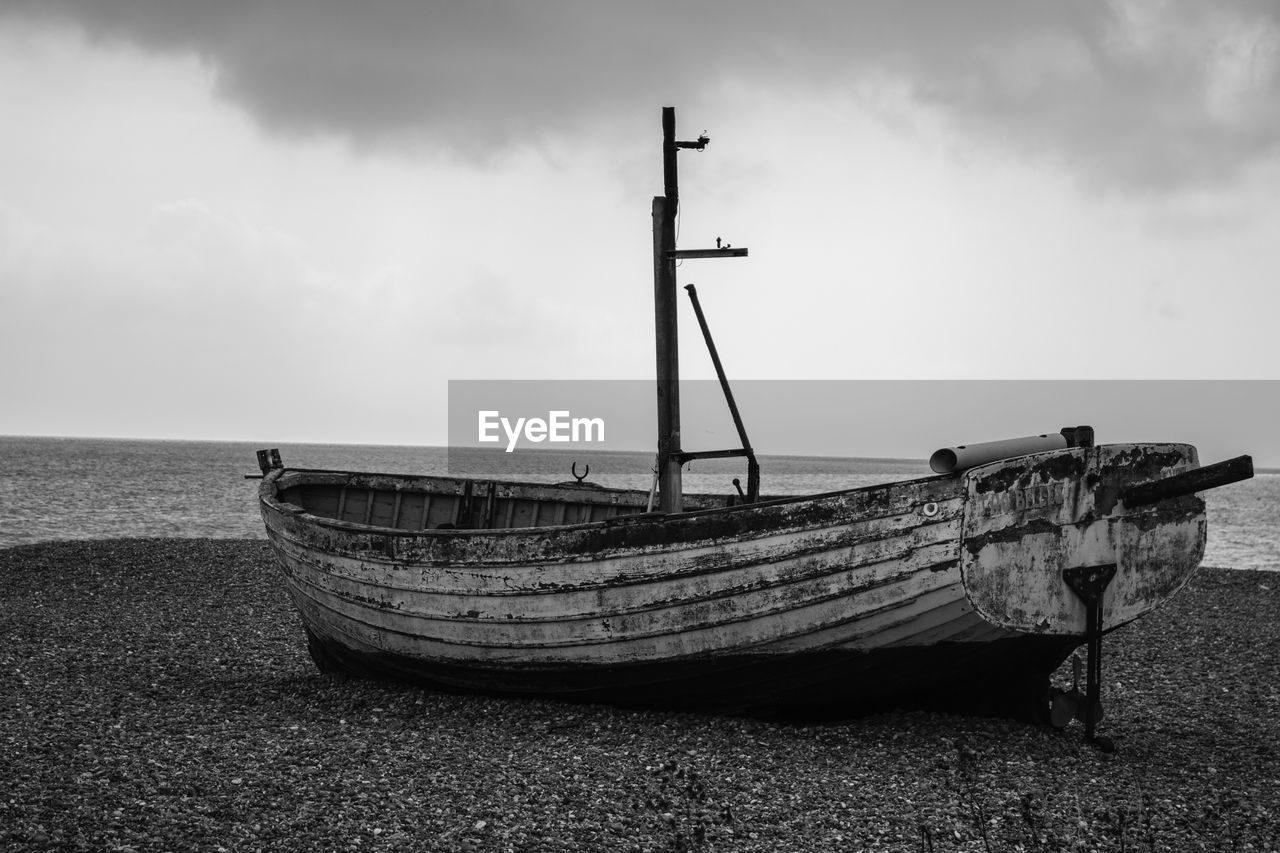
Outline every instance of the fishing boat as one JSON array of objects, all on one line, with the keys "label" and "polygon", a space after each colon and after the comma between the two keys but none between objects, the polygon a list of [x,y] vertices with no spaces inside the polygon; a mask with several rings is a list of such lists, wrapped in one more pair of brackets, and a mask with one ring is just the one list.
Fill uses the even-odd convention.
[{"label": "fishing boat", "polygon": [[[259,452],[261,513],[316,664],[323,672],[410,680],[449,690],[745,713],[843,714],[888,707],[941,707],[1038,719],[1077,715],[1091,729],[1100,717],[1101,636],[1153,610],[1184,586],[1202,559],[1206,537],[1205,504],[1199,492],[1253,475],[1249,456],[1203,467],[1191,445],[1168,443],[1098,445],[1089,427],[1071,427],[1029,438],[946,448],[933,456],[934,476],[805,496],[761,497],[760,471],[695,292],[688,289],[743,446],[729,450],[690,452],[680,447],[676,334],[676,261],[685,258],[744,257],[745,248],[676,249],[677,151],[705,147],[709,140],[676,141],[673,109],[663,110],[665,193],[653,202],[659,436],[653,490],[611,489],[576,480],[558,484],[284,468],[277,450]],[[691,459],[745,457],[748,486],[725,495],[683,494],[680,471]],[[1049,676],[1081,645],[1089,646],[1088,694],[1052,701]]]}]

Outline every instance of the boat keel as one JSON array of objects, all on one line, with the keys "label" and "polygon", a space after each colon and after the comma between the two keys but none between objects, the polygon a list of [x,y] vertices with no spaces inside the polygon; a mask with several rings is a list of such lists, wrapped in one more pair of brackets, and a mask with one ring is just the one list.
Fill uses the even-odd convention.
[{"label": "boat keel", "polygon": [[1079,638],[1016,636],[979,643],[944,643],[926,647],[891,647],[872,651],[826,650],[791,656],[741,654],[612,667],[505,667],[488,669],[422,660],[392,653],[354,649],[308,632],[308,642],[318,669],[325,674],[414,683],[442,691],[608,704],[635,709],[689,711],[797,721],[829,721],[894,710],[924,710],[1049,724],[1050,676],[1079,644]]}]

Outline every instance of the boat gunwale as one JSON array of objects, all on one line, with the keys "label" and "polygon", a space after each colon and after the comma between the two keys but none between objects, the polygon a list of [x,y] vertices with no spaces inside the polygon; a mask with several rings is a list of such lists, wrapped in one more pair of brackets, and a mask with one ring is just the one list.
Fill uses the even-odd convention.
[{"label": "boat gunwale", "polygon": [[[817,493],[778,496],[754,502],[688,510],[676,513],[647,512],[620,515],[596,521],[514,528],[435,528],[414,530],[347,521],[317,515],[304,507],[280,500],[278,483],[288,475],[322,474],[351,478],[365,477],[402,481],[437,479],[490,483],[500,486],[565,488],[574,489],[578,485],[498,480],[368,472],[353,472],[325,469],[282,468],[270,472],[264,477],[259,490],[259,503],[283,515],[305,518],[310,523],[344,532],[415,538],[442,536],[452,538],[544,535],[548,532],[587,530],[627,525],[661,524],[716,515],[742,514],[794,503],[829,500],[857,493],[885,489],[899,489],[950,480],[959,486],[963,484],[963,473],[941,474]],[[618,494],[647,495],[645,491],[592,486],[592,490]],[[388,488],[390,492],[419,490]],[[717,497],[706,495],[689,495],[696,498]],[[964,498],[963,491],[955,497]]]},{"label": "boat gunwale", "polygon": [[[921,529],[955,523],[963,525],[964,494],[957,494],[934,501],[940,506],[938,515],[917,523],[871,536],[858,536],[857,541],[844,544],[828,543],[790,552],[799,555],[819,554],[834,548],[850,547],[865,541],[880,541],[910,534]],[[412,560],[413,568],[456,568],[465,566],[469,571],[506,570],[515,567],[538,567],[601,560],[599,554],[583,554],[570,557],[561,554],[537,558],[524,555],[512,559],[460,562],[453,558]],[[845,517],[781,528],[762,528],[749,537],[735,537],[734,542],[759,540],[792,533],[817,534],[846,528],[853,524],[881,522],[905,517],[914,511],[912,505],[898,510],[885,510],[851,518]],[[364,563],[393,568],[406,567],[405,558],[367,550],[344,551],[340,555]],[[267,524],[268,533],[278,537],[301,550],[311,551],[324,550],[287,530],[284,523]],[[708,548],[724,544],[713,538],[700,540],[684,540],[656,546],[659,552],[685,552],[699,541]],[[383,529],[352,522],[335,522],[355,530],[338,529],[342,533],[351,535],[380,536]],[[671,578],[667,575],[641,576],[623,581],[615,579],[597,584],[590,588],[602,588],[618,584],[648,583],[658,577]],[[542,528],[509,528],[518,531],[574,532],[590,525],[576,524]],[[680,572],[680,576],[694,576],[723,571],[722,566]],[[280,518],[304,516],[303,523],[310,524],[311,514],[285,511]],[[433,533],[435,530],[407,532]],[[451,533],[456,531],[447,529],[438,532]]]}]

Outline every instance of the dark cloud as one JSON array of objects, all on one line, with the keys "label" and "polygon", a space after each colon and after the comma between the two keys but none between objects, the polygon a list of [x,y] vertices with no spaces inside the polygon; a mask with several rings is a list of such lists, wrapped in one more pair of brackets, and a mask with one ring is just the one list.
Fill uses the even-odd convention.
[{"label": "dark cloud", "polygon": [[126,41],[153,51],[194,53],[215,68],[219,93],[273,132],[338,134],[358,145],[433,147],[480,155],[566,133],[583,134],[663,102],[694,106],[728,81],[800,97],[844,97],[868,80],[891,80],[973,137],[1002,150],[1060,160],[1095,182],[1159,190],[1231,179],[1257,159],[1275,155],[1280,131],[1280,7],[1266,0],[1233,3],[989,0],[961,3],[902,0],[852,3],[816,2],[649,0],[643,3],[575,0],[434,2],[403,0],[8,0],[1,9],[17,16],[74,24],[96,39]]}]

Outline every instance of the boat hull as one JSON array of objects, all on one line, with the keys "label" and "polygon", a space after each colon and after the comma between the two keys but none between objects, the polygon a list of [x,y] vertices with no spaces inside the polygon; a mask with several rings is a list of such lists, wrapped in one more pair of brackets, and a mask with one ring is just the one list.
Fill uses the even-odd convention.
[{"label": "boat hull", "polygon": [[[1045,709],[1049,675],[1084,639],[1074,615],[1028,628],[992,612],[991,579],[1001,563],[1018,564],[1018,552],[966,547],[966,531],[993,548],[1022,525],[1050,539],[1047,523],[1015,495],[1045,470],[983,468],[964,473],[834,493],[660,516],[631,514],[578,524],[504,529],[403,529],[319,516],[305,507],[309,472],[273,471],[262,484],[262,513],[317,664],[326,671],[415,681],[454,690],[750,713],[842,714],[895,706],[938,707],[1035,717]],[[1026,587],[1061,585],[1061,567],[1077,558],[1071,548],[1045,540],[1025,554],[1054,553],[1058,563],[1038,557],[1020,568]],[[1082,482],[1114,454],[1096,447],[1040,455]],[[424,484],[413,479],[351,474],[349,488],[395,492],[397,508]],[[1176,588],[1200,560],[1193,541],[1190,550],[1155,592]],[[1194,448],[1159,445],[1171,461],[1171,465],[1194,465]],[[1089,522],[1059,507],[1057,536]],[[1135,513],[1116,527],[1159,526],[1168,519]],[[1127,462],[1112,472],[1116,483],[1150,474]],[[477,484],[471,492],[518,497],[514,487]],[[1122,611],[1130,619],[1160,602],[1154,594]],[[1077,499],[1073,509],[1097,514],[1099,505]],[[1184,526],[1195,506],[1184,504],[1177,521]],[[1186,550],[1189,543],[1174,536],[1172,548]],[[1096,546],[1084,559],[1106,556]]]}]

